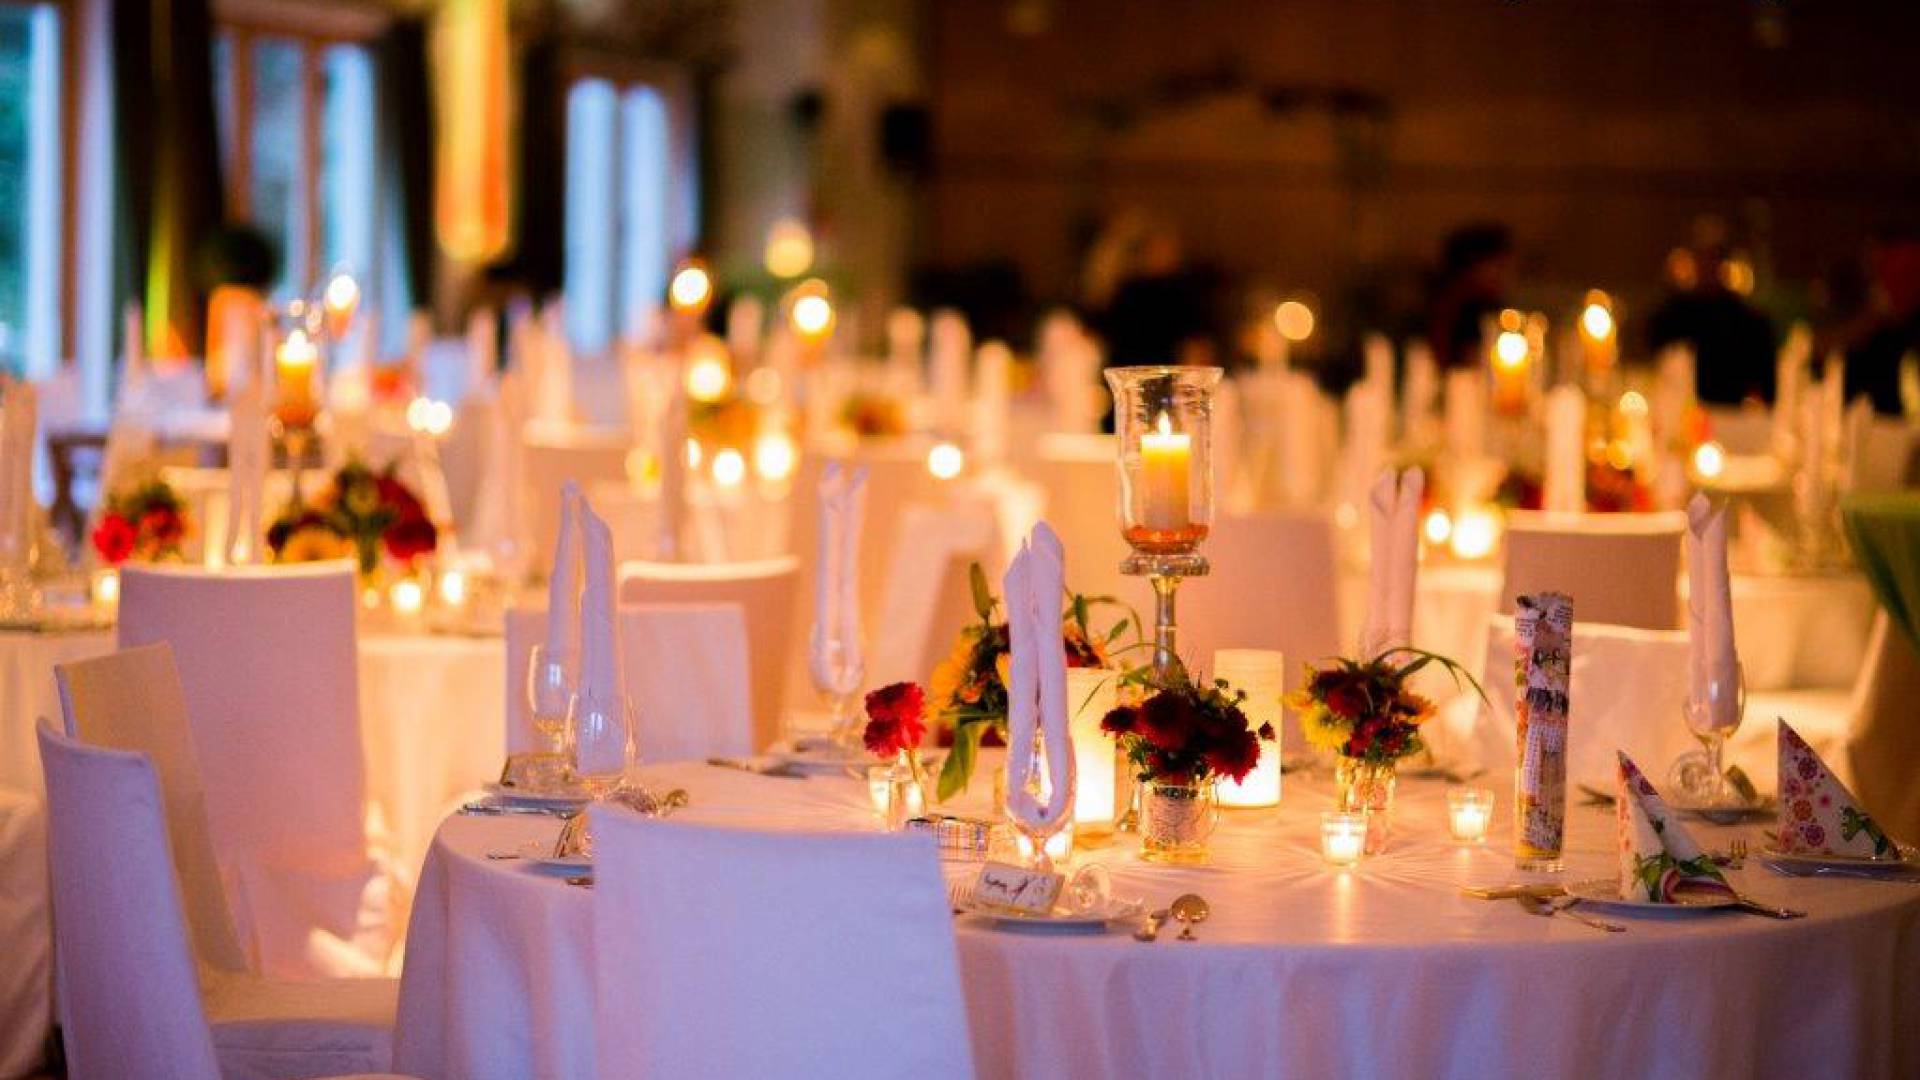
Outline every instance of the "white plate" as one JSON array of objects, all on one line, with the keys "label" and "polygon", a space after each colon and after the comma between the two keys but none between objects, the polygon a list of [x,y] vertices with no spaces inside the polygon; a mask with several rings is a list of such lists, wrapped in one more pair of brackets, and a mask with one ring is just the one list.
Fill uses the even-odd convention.
[{"label": "white plate", "polygon": [[529,857],[525,861],[542,869],[557,870],[575,873],[593,870],[593,859],[589,856],[579,855],[560,857],[547,855]]},{"label": "white plate", "polygon": [[1877,869],[1884,869],[1891,873],[1906,873],[1920,867],[1920,850],[1910,845],[1898,844],[1899,858],[1878,858],[1786,852],[1770,846],[1762,849],[1759,854],[1769,859],[1785,864],[1810,868],[1833,868],[1870,872]]},{"label": "white plate", "polygon": [[1068,932],[1099,932],[1113,923],[1138,917],[1145,908],[1141,900],[1110,900],[1104,908],[1085,912],[1068,912],[1060,910],[1044,915],[1012,912],[1004,909],[979,907],[969,901],[959,905],[962,914],[990,922],[1002,928]]},{"label": "white plate", "polygon": [[879,762],[871,755],[859,749],[836,747],[797,747],[799,748],[774,750],[768,755],[784,768],[797,771],[841,773],[850,770],[859,770]]},{"label": "white plate", "polygon": [[488,795],[506,804],[546,809],[562,809],[582,807],[592,801],[590,796],[582,792],[552,791],[529,791],[504,786],[496,782],[489,782],[484,788]]},{"label": "white plate", "polygon": [[1567,895],[1594,906],[1650,914],[1679,914],[1735,907],[1739,902],[1730,896],[1716,895],[1692,895],[1672,902],[1664,903],[1619,896],[1617,881],[1612,878],[1569,883],[1566,887]]}]

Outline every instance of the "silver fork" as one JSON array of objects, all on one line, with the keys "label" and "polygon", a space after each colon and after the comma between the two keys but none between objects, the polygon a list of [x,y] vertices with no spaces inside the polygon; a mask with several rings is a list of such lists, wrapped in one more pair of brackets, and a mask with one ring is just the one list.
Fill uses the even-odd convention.
[{"label": "silver fork", "polygon": [[1576,922],[1594,929],[1609,933],[1625,933],[1626,927],[1620,924],[1602,921],[1571,910],[1572,905],[1578,901],[1573,898],[1562,897],[1551,900],[1528,894],[1523,894],[1515,898],[1528,913],[1548,919],[1556,915],[1563,915]]}]

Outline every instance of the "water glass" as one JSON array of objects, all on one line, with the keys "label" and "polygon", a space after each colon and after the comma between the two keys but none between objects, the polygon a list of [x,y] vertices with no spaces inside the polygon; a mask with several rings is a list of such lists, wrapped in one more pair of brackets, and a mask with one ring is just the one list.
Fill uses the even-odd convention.
[{"label": "water glass", "polygon": [[535,730],[548,741],[548,749],[562,754],[565,748],[567,720],[576,688],[578,668],[576,652],[553,649],[545,644],[534,646],[529,657],[526,681],[528,713]]},{"label": "water glass", "polygon": [[601,798],[619,786],[636,758],[635,735],[635,711],[631,699],[623,694],[592,695],[576,693],[566,722],[567,752],[572,777],[591,798]]},{"label": "water glass", "polygon": [[814,687],[828,705],[831,712],[833,740],[842,745],[857,746],[860,741],[859,713],[852,706],[864,679],[864,659],[858,641],[847,638],[816,624],[810,638],[809,670]]}]

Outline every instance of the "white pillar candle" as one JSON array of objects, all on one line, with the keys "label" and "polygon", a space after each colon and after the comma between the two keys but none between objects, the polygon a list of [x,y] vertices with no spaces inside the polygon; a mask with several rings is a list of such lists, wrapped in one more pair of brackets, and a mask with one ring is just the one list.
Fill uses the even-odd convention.
[{"label": "white pillar candle", "polygon": [[1076,827],[1086,836],[1111,832],[1116,814],[1117,790],[1116,743],[1101,728],[1101,720],[1115,707],[1118,672],[1097,668],[1068,668],[1067,673],[1067,699],[1070,718],[1069,724],[1076,765],[1076,782],[1073,818]]},{"label": "white pillar candle", "polygon": [[1154,532],[1178,532],[1189,524],[1189,478],[1191,455],[1191,438],[1187,433],[1172,431],[1169,415],[1162,411],[1153,429],[1142,434],[1142,524]]},{"label": "white pillar candle", "polygon": [[1278,805],[1281,797],[1281,761],[1282,698],[1284,679],[1284,656],[1280,651],[1256,649],[1220,649],[1214,653],[1213,674],[1248,695],[1241,708],[1256,731],[1264,724],[1271,724],[1275,735],[1274,741],[1261,743],[1261,755],[1254,769],[1241,782],[1223,778],[1218,785],[1219,803],[1225,807],[1261,807]]}]

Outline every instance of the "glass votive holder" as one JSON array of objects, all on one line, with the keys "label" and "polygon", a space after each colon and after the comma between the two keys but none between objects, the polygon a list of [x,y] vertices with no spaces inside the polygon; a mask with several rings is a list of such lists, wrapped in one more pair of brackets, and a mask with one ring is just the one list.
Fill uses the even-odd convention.
[{"label": "glass votive holder", "polygon": [[1363,812],[1329,811],[1321,814],[1321,842],[1323,858],[1334,866],[1349,867],[1359,863],[1365,851],[1368,829],[1367,814]]},{"label": "glass votive holder", "polygon": [[909,765],[897,761],[869,766],[865,771],[869,797],[875,814],[890,832],[904,829],[907,821],[925,815],[924,794]]},{"label": "glass votive holder", "polygon": [[1212,401],[1223,372],[1215,367],[1147,366],[1110,368],[1104,373],[1114,398],[1115,429],[1119,444],[1120,516],[1125,539],[1138,554],[1166,557],[1191,556],[1209,531],[1213,516]]},{"label": "glass votive holder", "polygon": [[90,601],[95,613],[103,617],[111,617],[117,613],[120,581],[117,567],[103,567],[92,571],[89,589]]},{"label": "glass votive holder", "polygon": [[888,818],[892,800],[892,764],[879,764],[866,767],[865,774],[872,811],[876,817],[883,822]]},{"label": "glass votive holder", "polygon": [[1495,794],[1491,789],[1458,787],[1447,791],[1448,828],[1454,843],[1462,845],[1479,845],[1485,842],[1494,807]]}]

